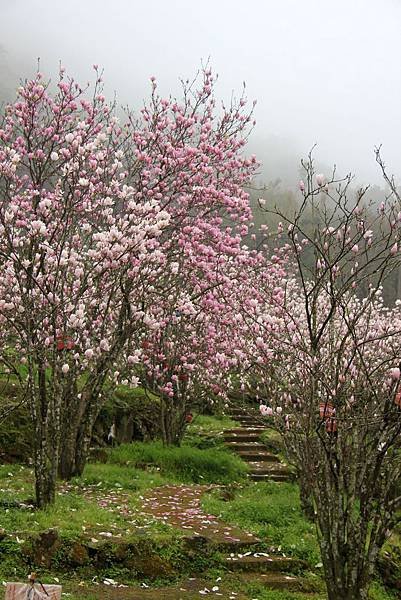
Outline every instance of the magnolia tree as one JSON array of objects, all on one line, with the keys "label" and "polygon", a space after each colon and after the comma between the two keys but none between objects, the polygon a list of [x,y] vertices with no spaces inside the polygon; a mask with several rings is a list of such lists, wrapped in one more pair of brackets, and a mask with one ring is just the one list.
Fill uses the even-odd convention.
[{"label": "magnolia tree", "polygon": [[[140,380],[143,386],[157,393],[161,399],[161,420],[164,442],[168,444],[180,442],[185,431],[187,415],[193,405],[200,404],[200,398],[215,397],[216,401],[225,399],[227,390],[230,386],[230,375],[237,371],[240,363],[242,368],[245,354],[241,349],[246,340],[245,324],[239,309],[239,299],[241,291],[245,293],[247,299],[258,291],[252,289],[248,278],[246,289],[241,278],[245,280],[245,274],[255,266],[255,255],[244,248],[239,248],[229,256],[216,252],[213,258],[209,257],[202,270],[187,267],[182,271],[183,279],[175,281],[174,289],[167,299],[154,306],[152,316],[157,326],[144,339]],[[184,253],[181,261],[187,260]]]},{"label": "magnolia tree", "polygon": [[56,469],[66,476],[82,470],[102,392],[114,363],[131,342],[134,332],[143,325],[143,306],[147,284],[140,276],[153,266],[153,255],[161,233],[170,220],[156,199],[138,203],[133,187],[126,184],[127,174],[121,162],[123,144],[126,134],[119,126],[96,83],[92,100],[88,101],[79,86],[61,74],[57,92],[52,95],[40,75],[19,89],[17,102],[6,107],[0,133],[0,285],[1,359],[26,391],[34,428],[34,458],[37,502],[40,507],[54,500]]},{"label": "magnolia tree", "polygon": [[[397,519],[397,511],[401,498],[397,497],[396,483],[401,473],[399,442],[401,431],[401,391],[399,387],[401,352],[401,308],[398,301],[394,307],[384,307],[381,295],[382,286],[390,272],[399,265],[401,214],[400,198],[392,181],[388,179],[389,193],[380,205],[373,207],[368,201],[369,189],[360,190],[355,199],[347,194],[351,178],[339,181],[314,174],[312,158],[305,164],[306,182],[300,182],[301,199],[299,207],[292,215],[283,213],[276,207],[270,209],[280,217],[279,238],[291,247],[294,277],[287,280],[274,300],[269,289],[268,316],[262,303],[251,321],[263,325],[265,333],[254,347],[261,352],[253,367],[270,403],[261,410],[272,419],[281,431],[289,454],[312,501],[329,599],[365,600],[378,553]],[[313,223],[306,222],[304,214],[313,215]],[[362,295],[359,290],[368,288],[368,295]]]},{"label": "magnolia tree", "polygon": [[[175,310],[175,288],[180,289],[179,304],[184,305],[187,291],[191,285],[192,300],[207,295],[209,286],[221,286],[216,277],[203,277],[218,267],[219,258],[236,256],[250,216],[247,194],[241,188],[251,177],[257,161],[241,156],[253,114],[244,110],[245,99],[216,110],[211,71],[204,71],[200,86],[184,84],[182,102],[160,98],[153,80],[151,100],[136,120],[131,113],[122,127],[102,94],[100,76],[91,92],[64,76],[62,69],[55,93],[40,75],[20,88],[18,101],[6,107],[0,130],[0,288],[1,360],[27,393],[34,431],[34,456],[37,502],[41,507],[54,500],[56,470],[65,478],[82,472],[90,444],[92,428],[105,397],[121,379],[130,385],[138,385],[138,363],[154,360],[143,354],[147,340],[161,335]],[[170,392],[171,377],[163,385]]]},{"label": "magnolia tree", "polygon": [[[224,353],[222,349],[229,341],[221,335],[221,326],[225,319],[222,298],[231,284],[229,272],[233,264],[245,271],[250,254],[242,246],[243,237],[247,234],[251,214],[248,197],[243,188],[251,179],[257,165],[255,158],[245,158],[242,153],[252,121],[252,109],[247,112],[244,97],[218,111],[213,93],[214,80],[210,70],[204,70],[200,87],[184,83],[182,101],[160,98],[154,79],[151,100],[143,109],[139,121],[130,115],[134,144],[127,148],[126,158],[128,167],[139,164],[142,169],[142,178],[136,198],[157,198],[170,217],[170,224],[161,237],[159,270],[152,286],[157,299],[147,315],[148,330],[142,340],[143,358],[137,370],[142,386],[160,394],[162,430],[165,443],[180,443],[185,426],[185,416],[194,398],[221,378]],[[130,175],[136,178],[135,166]]]}]

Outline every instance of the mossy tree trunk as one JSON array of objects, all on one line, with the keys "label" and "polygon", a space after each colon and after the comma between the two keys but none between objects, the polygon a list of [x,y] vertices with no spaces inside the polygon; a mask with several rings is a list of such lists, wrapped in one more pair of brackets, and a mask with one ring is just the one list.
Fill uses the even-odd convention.
[{"label": "mossy tree trunk", "polygon": [[54,503],[56,490],[57,472],[60,443],[60,421],[59,400],[57,396],[57,392],[54,388],[50,394],[46,384],[45,361],[39,360],[39,367],[36,375],[31,365],[28,391],[32,423],[34,431],[34,444],[33,449],[34,459],[35,485],[36,504],[40,509]]},{"label": "mossy tree trunk", "polygon": [[164,445],[173,445],[180,446],[184,437],[187,426],[187,416],[190,410],[189,397],[187,393],[186,384],[181,387],[177,386],[174,387],[174,395],[172,398],[165,396],[161,396],[161,427]]}]

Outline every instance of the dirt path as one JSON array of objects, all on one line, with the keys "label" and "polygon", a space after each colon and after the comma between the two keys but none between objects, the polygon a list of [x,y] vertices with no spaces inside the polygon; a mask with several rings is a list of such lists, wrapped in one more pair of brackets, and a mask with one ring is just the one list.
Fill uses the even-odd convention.
[{"label": "dirt path", "polygon": [[168,524],[181,529],[194,536],[201,536],[217,544],[236,544],[240,545],[257,544],[259,541],[255,536],[236,527],[228,525],[217,518],[204,512],[201,507],[201,496],[214,486],[198,485],[177,485],[175,486],[165,486],[151,490],[143,497],[142,511]]}]

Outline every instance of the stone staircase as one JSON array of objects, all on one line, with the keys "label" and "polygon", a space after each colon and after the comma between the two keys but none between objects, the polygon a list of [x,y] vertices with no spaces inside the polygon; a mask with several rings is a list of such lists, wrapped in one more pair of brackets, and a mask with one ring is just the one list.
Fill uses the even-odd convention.
[{"label": "stone staircase", "polygon": [[239,427],[234,429],[229,429],[224,431],[224,438],[226,446],[238,454],[250,466],[249,477],[254,481],[289,481],[293,478],[287,465],[283,464],[278,456],[269,451],[266,447],[260,440],[260,436],[266,429],[261,418],[256,415],[251,415],[240,409],[232,408],[230,415],[231,419],[238,422]]},{"label": "stone staircase", "polygon": [[[301,577],[292,574],[303,570],[308,566],[302,561],[273,552],[269,553],[258,551],[258,545],[255,541],[242,549],[237,546],[236,553],[231,553],[225,560],[228,570],[237,576],[243,582],[257,582],[270,589],[307,592],[309,597],[310,588],[308,582]],[[262,419],[258,414],[252,415],[241,409],[233,408],[230,412],[230,418],[238,423],[238,428],[224,430],[224,437],[225,445],[239,455],[250,467],[249,478],[254,481],[273,481],[282,482],[294,480],[290,468],[281,461],[280,457],[272,452],[261,442],[260,437],[266,429]],[[311,598],[315,595],[311,593]]]},{"label": "stone staircase", "polygon": [[[167,485],[149,490],[142,498],[142,513],[162,521],[185,532],[184,542],[187,553],[191,555],[208,554],[213,549],[220,553],[222,566],[235,578],[245,583],[261,581],[268,589],[300,589],[303,578],[292,574],[305,570],[308,566],[299,559],[286,556],[274,548],[263,550],[266,546],[253,534],[224,522],[218,517],[204,512],[201,503],[202,495],[211,490],[214,486],[202,485],[180,485]],[[238,599],[244,596],[239,594]]]}]

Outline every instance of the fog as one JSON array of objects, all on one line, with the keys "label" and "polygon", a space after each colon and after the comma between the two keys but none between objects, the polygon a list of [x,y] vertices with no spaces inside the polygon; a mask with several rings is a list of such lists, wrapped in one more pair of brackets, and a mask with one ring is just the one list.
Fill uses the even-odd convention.
[{"label": "fog", "polygon": [[149,92],[149,76],[156,75],[162,94],[179,93],[179,78],[193,77],[203,61],[210,60],[213,70],[219,74],[218,95],[226,100],[246,82],[247,97],[258,101],[256,112],[257,123],[248,148],[263,161],[263,179],[267,181],[282,178],[285,184],[293,185],[298,178],[299,159],[316,143],[316,156],[323,165],[337,164],[341,172],[354,171],[360,182],[380,183],[380,175],[374,161],[373,146],[383,143],[383,153],[390,170],[401,178],[401,35],[401,2],[397,0],[256,0],[239,1],[235,0],[151,0],[147,2],[134,0],[0,0],[0,96],[12,97],[19,80],[34,73],[39,56],[41,72],[54,77],[60,60],[71,75],[83,82],[93,77],[92,64],[96,63],[103,67],[107,94],[111,97],[115,91],[120,102],[137,108]]}]

